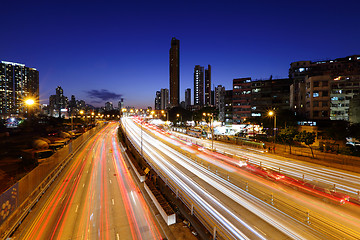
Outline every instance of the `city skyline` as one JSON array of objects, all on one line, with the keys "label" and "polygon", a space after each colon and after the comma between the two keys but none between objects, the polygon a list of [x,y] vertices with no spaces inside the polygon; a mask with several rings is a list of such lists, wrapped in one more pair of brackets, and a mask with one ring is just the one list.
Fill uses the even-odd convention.
[{"label": "city skyline", "polygon": [[[69,96],[73,95],[96,106],[103,106],[106,101],[117,101],[121,99],[108,99],[94,98],[94,90],[100,91],[104,89],[124,98],[125,104],[140,107],[152,106],[155,90],[169,87],[169,42],[173,36],[181,41],[180,56],[180,101],[184,100],[185,89],[193,87],[193,67],[198,64],[202,66],[212,65],[212,84],[216,86],[220,84],[230,89],[234,78],[268,79],[272,75],[276,78],[287,77],[291,62],[303,60],[313,61],[337,58],[359,54],[358,45],[360,34],[354,30],[360,27],[355,15],[360,3],[350,2],[340,5],[330,1],[313,3],[305,2],[301,5],[294,3],[251,3],[241,4],[230,1],[222,6],[213,2],[181,3],[175,10],[172,2],[166,5],[144,2],[140,8],[137,4],[125,3],[101,4],[78,2],[71,5],[50,3],[41,4],[31,3],[8,3],[4,6],[0,19],[4,24],[7,37],[0,39],[1,60],[23,64],[38,69],[40,76],[40,102],[46,103],[56,87],[61,86]],[[193,27],[195,23],[202,28],[195,28],[201,34],[196,34]],[[350,34],[333,34],[338,32],[350,32]],[[140,83],[133,87],[134,82]]]}]

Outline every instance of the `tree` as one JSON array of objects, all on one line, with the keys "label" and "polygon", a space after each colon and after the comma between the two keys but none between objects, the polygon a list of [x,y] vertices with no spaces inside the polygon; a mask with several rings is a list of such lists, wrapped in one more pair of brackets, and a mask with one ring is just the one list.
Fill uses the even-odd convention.
[{"label": "tree", "polygon": [[315,132],[309,132],[303,131],[299,133],[294,137],[294,140],[300,142],[304,143],[311,149],[312,157],[314,158],[313,150],[311,146],[309,145],[311,145],[315,142],[316,134]]},{"label": "tree", "polygon": [[290,151],[290,155],[291,153],[291,145],[293,144],[294,138],[297,135],[298,131],[293,127],[288,127],[286,128],[281,130],[278,136],[279,140],[289,145]]}]

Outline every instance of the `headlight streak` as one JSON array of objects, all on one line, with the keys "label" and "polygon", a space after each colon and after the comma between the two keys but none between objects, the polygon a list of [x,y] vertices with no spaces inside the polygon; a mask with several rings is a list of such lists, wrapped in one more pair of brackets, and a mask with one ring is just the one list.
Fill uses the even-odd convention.
[{"label": "headlight streak", "polygon": [[[193,190],[182,180],[171,172],[165,164],[168,164],[166,160],[152,149],[149,148],[145,145],[143,149],[156,163],[162,170],[164,172],[175,182],[177,186],[180,186],[183,191],[190,197],[194,198],[195,202],[202,206],[203,209],[214,218],[219,225],[223,226],[224,229],[234,237],[238,239],[245,239],[243,240],[250,239],[244,234],[229,221],[221,214],[216,210],[206,201],[201,197]],[[191,181],[187,180],[189,183],[208,198],[212,199],[213,202],[225,211],[232,215],[234,215],[213,197],[196,184]],[[252,231],[255,236],[258,236],[259,239],[266,239],[266,238],[249,226],[249,230]],[[136,137],[135,141],[140,145],[140,140],[138,134],[134,134],[136,135],[131,135]],[[128,128],[126,129],[133,133],[134,128]],[[235,216],[236,220],[243,223],[243,221]],[[178,175],[179,171],[175,170]],[[245,227],[248,224],[244,223]],[[161,161],[157,161],[157,159]]]},{"label": "headlight streak", "polygon": [[[121,152],[119,144],[116,138],[116,133],[115,129],[112,134],[113,163],[118,174],[116,175],[117,182],[122,193],[122,198],[126,208],[129,221],[131,228],[133,239],[160,239],[161,237],[159,232],[148,207],[142,195],[137,193],[140,191],[132,178],[131,174],[128,169],[125,165],[125,162],[120,152]],[[145,228],[149,229],[149,233],[143,229]],[[134,223],[133,227],[131,223]]]},{"label": "headlight streak", "polygon": [[[264,203],[240,188],[198,165],[184,156],[180,153],[156,139],[153,139],[150,141],[153,146],[158,148],[161,152],[167,155],[179,164],[187,169],[198,177],[202,179],[209,184],[232,199],[239,204],[260,217],[281,231],[294,239],[304,239],[303,233],[297,232],[298,228],[294,229],[292,225],[282,220],[283,214],[282,212],[280,216],[270,216],[270,214],[265,212],[267,208],[263,207],[260,209],[250,202]],[[171,165],[166,162],[173,171],[177,171],[181,174],[179,170],[176,169]],[[244,198],[240,197],[239,194],[247,195],[248,200],[244,200]],[[226,209],[235,219],[237,217],[227,209]],[[268,204],[267,203],[268,208],[278,211]],[[211,178],[205,175],[205,173],[211,176]],[[145,136],[151,138],[147,135]],[[283,222],[282,224],[279,222]]]},{"label": "headlight streak", "polygon": [[[258,164],[260,161],[268,166],[276,169],[276,168],[280,167],[282,172],[287,174],[301,179],[303,174],[305,174],[305,178],[309,180],[318,181],[328,184],[330,186],[336,184],[336,188],[354,196],[356,196],[360,188],[360,176],[357,174],[344,171],[340,171],[341,174],[339,174],[339,170],[335,170],[318,165],[309,163],[305,164],[304,163],[300,164],[295,161],[290,161],[283,157],[270,157],[267,155],[261,153],[257,154],[252,153],[247,150],[242,149],[236,146],[231,147],[228,145],[218,142],[216,142],[214,146],[217,149],[221,149],[226,151],[231,152],[238,154],[240,153],[249,158],[251,162]],[[184,136],[188,139],[194,139],[189,136],[182,135],[177,133],[177,135]],[[206,142],[205,140],[197,139],[195,141],[202,142]]]},{"label": "headlight streak", "polygon": [[[335,224],[339,224],[338,226],[348,226],[351,227],[343,231],[348,231],[349,233],[353,230],[355,230],[355,232],[358,232],[354,229],[359,229],[360,225],[358,221],[357,220],[358,218],[355,211],[354,215],[353,212],[342,212],[340,208],[332,207],[334,206],[330,205],[321,202],[317,203],[315,202],[317,201],[309,201],[303,202],[306,203],[305,207],[311,209],[315,206],[316,210],[320,210],[319,212],[322,216],[326,216],[329,219],[330,223],[332,219],[337,219]],[[298,201],[301,197],[301,195],[293,195],[298,197]],[[286,161],[285,164],[288,164],[288,161]],[[356,207],[358,206],[354,205],[352,206]],[[342,200],[340,201],[344,201],[346,200]],[[289,196],[292,197],[292,195]]]}]

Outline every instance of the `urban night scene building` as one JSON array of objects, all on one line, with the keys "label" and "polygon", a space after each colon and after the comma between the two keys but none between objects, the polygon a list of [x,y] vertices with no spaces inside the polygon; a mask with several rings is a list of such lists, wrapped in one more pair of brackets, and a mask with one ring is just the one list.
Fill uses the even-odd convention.
[{"label": "urban night scene building", "polygon": [[258,1],[254,2],[226,1],[133,2],[91,1],[40,2],[36,1],[8,1],[1,4],[0,80],[0,239],[195,239],[252,239],[360,239],[360,31],[360,22],[357,18],[360,3],[353,1]]}]

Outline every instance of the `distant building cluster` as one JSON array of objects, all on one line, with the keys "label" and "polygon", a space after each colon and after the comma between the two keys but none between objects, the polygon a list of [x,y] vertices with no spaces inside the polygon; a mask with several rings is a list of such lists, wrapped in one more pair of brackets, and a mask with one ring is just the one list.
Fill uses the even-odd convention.
[{"label": "distant building cluster", "polygon": [[[179,73],[179,55],[180,41],[172,37],[169,58],[170,78],[170,90],[164,89],[156,92],[155,105],[155,110],[165,110],[173,107],[180,106],[189,110],[199,110],[205,107],[215,107],[218,111],[218,119],[226,124],[241,124],[251,117],[262,117],[270,110],[291,110],[296,115],[305,120],[344,120],[353,123],[360,123],[360,97],[359,93],[360,87],[360,56],[356,55],[324,61],[301,61],[290,63],[289,78],[275,79],[271,78],[264,80],[251,79],[251,77],[233,79],[233,88],[228,90],[220,84],[212,90],[211,65],[205,68],[199,65],[194,65],[194,76],[193,97],[190,88],[185,89],[185,101],[180,102],[179,95],[180,82]],[[193,104],[190,103],[193,98]]]},{"label": "distant building cluster", "polygon": [[119,101],[117,106],[114,106],[112,102],[106,102],[104,107],[96,108],[92,105],[86,104],[84,100],[77,100],[73,94],[70,100],[64,95],[63,90],[59,85],[56,89],[56,94],[49,97],[49,105],[43,106],[42,110],[42,114],[54,117],[63,117],[67,118],[71,115],[78,115],[81,110],[85,112],[94,111],[101,113],[106,111],[107,112],[114,110],[120,111],[124,106],[123,98]]}]

